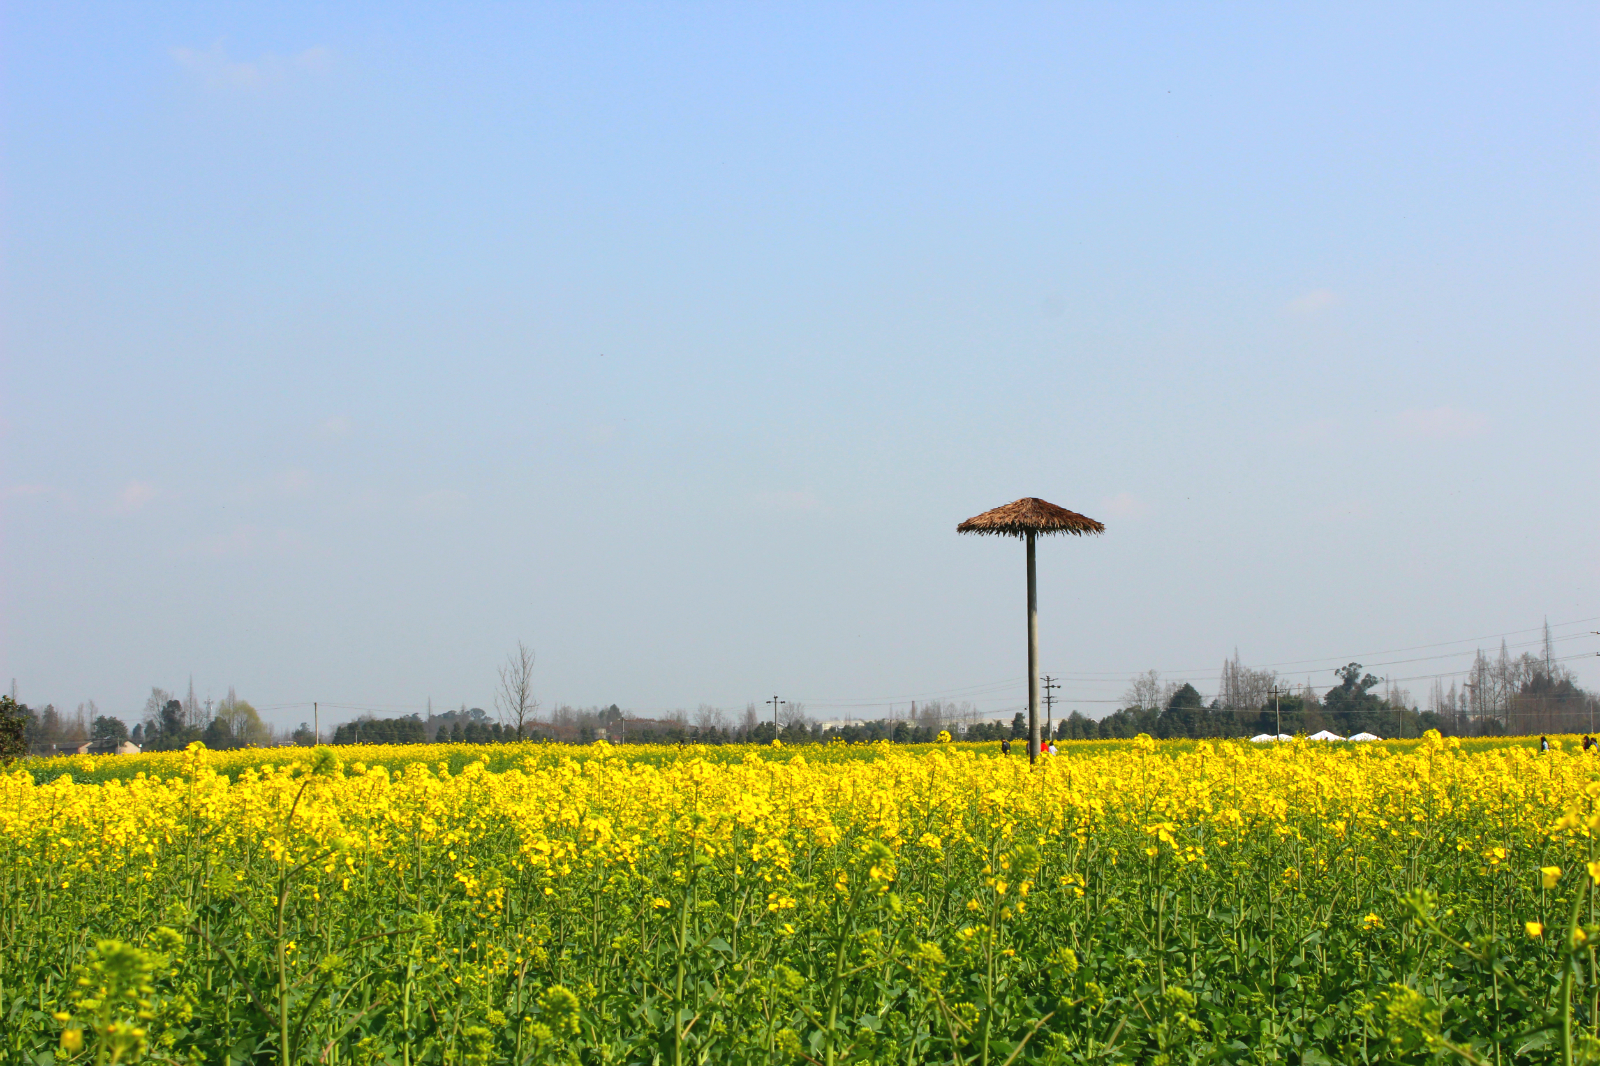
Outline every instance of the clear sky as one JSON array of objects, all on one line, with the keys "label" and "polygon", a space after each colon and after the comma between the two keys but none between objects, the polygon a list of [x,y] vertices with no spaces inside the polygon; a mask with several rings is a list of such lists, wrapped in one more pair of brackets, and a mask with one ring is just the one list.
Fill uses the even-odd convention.
[{"label": "clear sky", "polygon": [[1044,541],[1039,552],[1043,669],[1067,677],[1064,706],[1102,715],[1135,671],[1156,668],[1209,692],[1226,655],[1328,686],[1336,664],[1360,658],[1425,697],[1428,673],[1465,669],[1473,648],[1551,621],[1584,684],[1600,685],[1600,526],[1596,465],[1600,371],[1600,15],[1594,5],[406,4],[10,4],[0,24],[4,272],[0,418],[0,671],[24,700],[136,717],[152,685],[249,698],[281,725],[309,717],[309,701],[401,711],[491,703],[496,666],[520,638],[535,649],[544,704],[739,708],[777,692],[825,719],[945,695],[1000,712],[1024,702],[1024,565],[1019,543],[956,536],[961,519],[1022,496],[1039,496],[1105,521],[1103,539]]}]

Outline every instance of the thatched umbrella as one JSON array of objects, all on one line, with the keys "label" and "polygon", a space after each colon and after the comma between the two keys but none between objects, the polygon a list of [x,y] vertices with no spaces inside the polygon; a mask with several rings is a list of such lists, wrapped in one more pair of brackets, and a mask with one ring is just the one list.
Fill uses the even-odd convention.
[{"label": "thatched umbrella", "polygon": [[1104,533],[1104,524],[1038,498],[1030,497],[990,510],[965,521],[957,527],[958,533],[1011,536],[1026,539],[1027,550],[1028,682],[1029,687],[1028,746],[1030,762],[1036,761],[1040,749],[1038,645],[1035,540],[1037,535],[1060,534],[1082,535]]}]

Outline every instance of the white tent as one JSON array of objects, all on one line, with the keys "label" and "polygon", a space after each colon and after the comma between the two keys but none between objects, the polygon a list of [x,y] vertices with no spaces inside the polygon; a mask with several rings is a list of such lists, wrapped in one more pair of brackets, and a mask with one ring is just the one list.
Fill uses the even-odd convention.
[{"label": "white tent", "polygon": [[1350,741],[1356,742],[1377,741],[1383,739],[1369,732],[1360,732],[1347,738]]},{"label": "white tent", "polygon": [[1346,738],[1326,730],[1322,730],[1312,735],[1307,739],[1315,741],[1341,741]]},{"label": "white tent", "polygon": [[1274,735],[1263,733],[1250,738],[1252,742],[1260,743],[1265,742],[1271,742],[1277,739]]},{"label": "white tent", "polygon": [[1281,742],[1290,742],[1294,739],[1292,735],[1279,733],[1276,739]]}]

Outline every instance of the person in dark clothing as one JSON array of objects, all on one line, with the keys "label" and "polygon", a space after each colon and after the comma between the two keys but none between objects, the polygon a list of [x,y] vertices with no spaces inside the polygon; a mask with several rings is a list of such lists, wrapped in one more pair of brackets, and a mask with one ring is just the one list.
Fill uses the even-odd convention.
[{"label": "person in dark clothing", "polygon": [[1003,738],[1001,744],[1001,754],[1009,756],[1011,752],[1011,746],[1008,738]]}]

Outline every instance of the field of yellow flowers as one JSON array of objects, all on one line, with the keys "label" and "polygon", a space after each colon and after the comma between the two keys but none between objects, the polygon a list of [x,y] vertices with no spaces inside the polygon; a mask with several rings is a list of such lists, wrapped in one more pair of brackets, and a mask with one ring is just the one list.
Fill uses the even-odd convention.
[{"label": "field of yellow flowers", "polygon": [[22,762],[0,774],[0,1063],[493,1063],[1132,1063],[1577,1062],[1595,1054],[1595,830],[1600,828],[1600,759],[1564,737],[1553,752],[1429,738],[1411,746],[1132,741],[1072,744],[1034,768],[987,745],[772,748],[346,747]]}]

